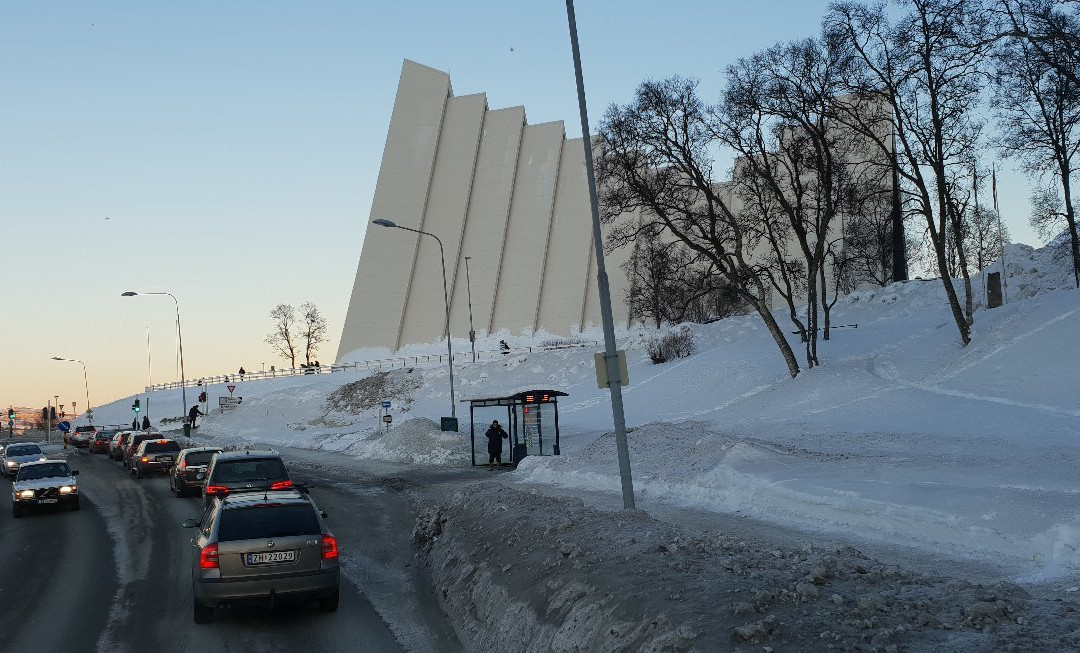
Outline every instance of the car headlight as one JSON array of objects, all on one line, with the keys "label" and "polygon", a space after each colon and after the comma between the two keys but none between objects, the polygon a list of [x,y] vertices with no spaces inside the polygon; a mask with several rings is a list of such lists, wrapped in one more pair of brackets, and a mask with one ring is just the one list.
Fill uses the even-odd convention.
[{"label": "car headlight", "polygon": [[34,498],[35,494],[33,490],[23,490],[18,493],[19,497],[23,499],[30,499]]},{"label": "car headlight", "polygon": [[77,492],[77,486],[73,485],[60,486],[59,490],[60,494],[71,494]]},{"label": "car headlight", "polygon": [[14,461],[6,461],[6,466],[10,468],[12,468],[16,467],[18,463]]}]

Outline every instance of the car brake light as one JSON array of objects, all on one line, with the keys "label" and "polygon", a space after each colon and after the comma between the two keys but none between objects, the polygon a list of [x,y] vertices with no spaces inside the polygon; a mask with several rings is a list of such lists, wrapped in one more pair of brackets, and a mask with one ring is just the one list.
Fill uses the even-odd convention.
[{"label": "car brake light", "polygon": [[145,463],[149,461],[149,457],[147,456],[143,456],[141,459],[141,461]]},{"label": "car brake light", "polygon": [[186,469],[187,465],[187,461],[185,460],[180,462],[180,469]]},{"label": "car brake light", "polygon": [[216,485],[208,485],[206,488],[206,495],[219,494],[228,494],[229,490],[226,486]]},{"label": "car brake light", "polygon": [[[201,569],[215,569],[219,568],[219,558],[218,545],[212,544],[201,549],[200,554],[199,565]],[[324,539],[324,550],[323,557],[326,557],[325,548],[325,537]]]},{"label": "car brake light", "polygon": [[271,490],[281,490],[290,488],[294,485],[291,480],[286,480],[273,483],[270,487]]},{"label": "car brake light", "polygon": [[322,559],[336,559],[339,557],[339,553],[336,538],[329,535],[322,535]]}]

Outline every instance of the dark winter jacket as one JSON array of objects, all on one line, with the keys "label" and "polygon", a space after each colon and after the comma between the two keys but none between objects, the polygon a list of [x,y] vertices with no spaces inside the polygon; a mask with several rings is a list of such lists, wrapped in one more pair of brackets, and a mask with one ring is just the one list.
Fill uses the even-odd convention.
[{"label": "dark winter jacket", "polygon": [[198,416],[202,416],[203,414],[197,405],[193,405],[189,410],[189,420],[194,421]]},{"label": "dark winter jacket", "polygon": [[508,439],[508,433],[500,426],[489,427],[485,434],[488,439],[488,450],[489,454],[499,454],[502,450],[501,439]]}]

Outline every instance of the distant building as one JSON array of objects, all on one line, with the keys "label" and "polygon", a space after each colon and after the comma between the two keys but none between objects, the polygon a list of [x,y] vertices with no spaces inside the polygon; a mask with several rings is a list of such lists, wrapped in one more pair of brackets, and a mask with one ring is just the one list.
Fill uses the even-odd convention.
[{"label": "distant building", "polygon": [[[401,226],[431,232],[443,241],[453,337],[467,339],[470,325],[468,298],[471,289],[473,323],[478,336],[506,329],[513,333],[542,330],[561,335],[600,321],[591,220],[582,139],[567,140],[562,121],[528,125],[524,106],[489,110],[484,93],[454,97],[448,74],[408,60],[404,61],[366,233],[339,348],[339,358],[361,348],[397,349],[406,344],[438,341],[444,334],[445,312],[439,247],[434,239],[407,231],[371,225],[371,219],[388,219]],[[624,248],[606,257],[616,322],[628,321],[625,297],[626,276],[618,267],[631,253]],[[469,288],[466,283],[465,257],[469,257]]]}]

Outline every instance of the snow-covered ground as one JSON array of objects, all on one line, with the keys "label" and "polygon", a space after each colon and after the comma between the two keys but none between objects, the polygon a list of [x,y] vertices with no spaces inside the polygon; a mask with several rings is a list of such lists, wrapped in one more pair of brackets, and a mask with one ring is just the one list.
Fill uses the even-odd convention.
[{"label": "snow-covered ground", "polygon": [[[1021,581],[1053,580],[1080,573],[1080,291],[1075,290],[1060,241],[1041,250],[1015,244],[1008,249],[1008,303],[993,310],[977,308],[970,346],[961,347],[939,280],[916,280],[842,297],[833,311],[833,324],[846,325],[818,346],[822,365],[789,379],[781,357],[758,319],[749,315],[691,327],[698,347],[691,357],[656,366],[648,360],[643,342],[655,332],[642,328],[620,332],[620,346],[627,348],[631,382],[624,392],[635,491],[648,504],[739,515],[802,529],[909,546],[960,559],[994,564]],[[433,362],[378,372],[347,372],[239,383],[240,407],[224,416],[214,409],[197,431],[220,441],[276,444],[414,464],[465,466],[469,462],[468,405],[458,405],[462,434],[440,434],[434,423],[450,409],[446,365]],[[552,388],[570,393],[560,401],[562,456],[528,458],[501,480],[525,488],[544,486],[565,492],[618,494],[620,488],[608,395],[596,387],[592,363],[594,347],[508,355],[455,366],[457,400],[501,395],[532,388]],[[152,392],[152,416],[180,414],[180,391]],[[130,397],[97,409],[97,423],[130,420]],[[479,342],[480,349],[494,349],[503,337],[516,348],[548,339],[501,333]],[[395,421],[387,433],[379,420],[379,401],[390,400]],[[410,345],[401,355],[439,354],[445,344]],[[477,413],[478,424],[505,417],[504,409]],[[211,405],[224,388],[210,387]],[[365,352],[354,352],[342,360],[362,359]],[[588,331],[583,339],[601,339],[597,331]]]}]

